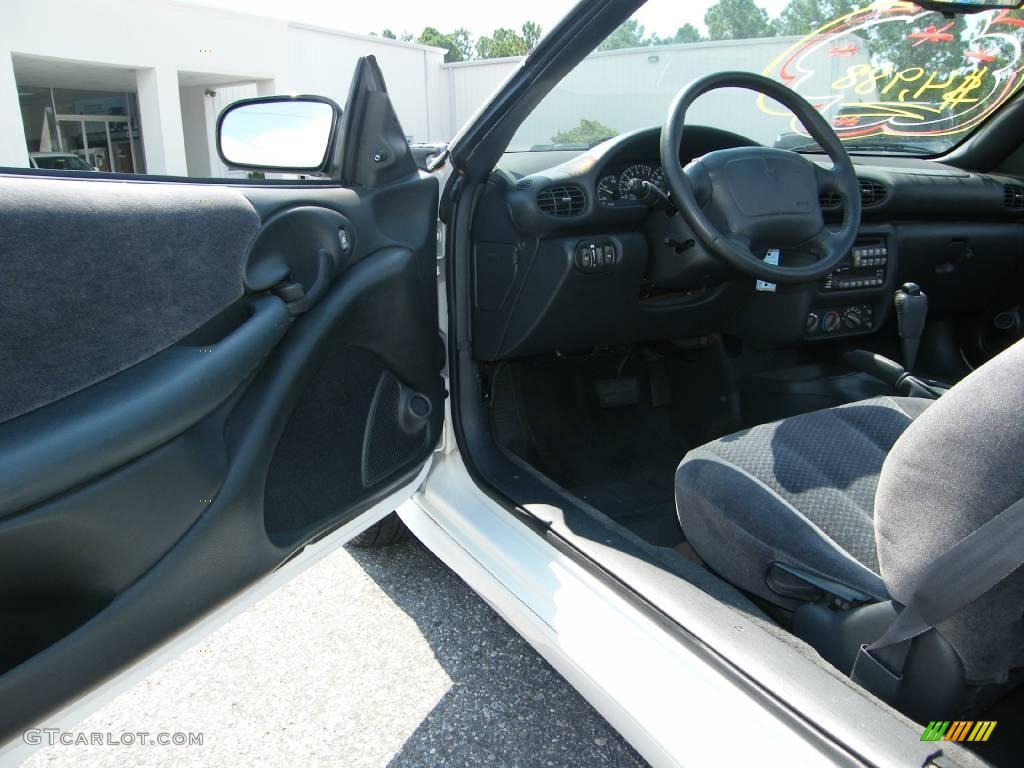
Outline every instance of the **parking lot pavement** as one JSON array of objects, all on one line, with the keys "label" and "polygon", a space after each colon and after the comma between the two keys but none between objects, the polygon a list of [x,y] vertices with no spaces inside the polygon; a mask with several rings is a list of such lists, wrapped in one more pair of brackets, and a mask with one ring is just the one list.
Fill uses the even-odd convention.
[{"label": "parking lot pavement", "polygon": [[459,579],[416,541],[381,550],[338,550],[83,721],[73,733],[195,732],[203,733],[202,746],[46,746],[23,764],[29,768],[115,766],[347,766],[642,766],[646,764],[568,684]]}]

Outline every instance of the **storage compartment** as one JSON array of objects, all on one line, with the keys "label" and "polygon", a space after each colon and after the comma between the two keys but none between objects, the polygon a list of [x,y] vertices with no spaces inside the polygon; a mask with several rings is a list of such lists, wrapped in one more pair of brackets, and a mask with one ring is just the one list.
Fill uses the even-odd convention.
[{"label": "storage compartment", "polygon": [[72,492],[0,520],[0,627],[0,675],[62,639],[98,614],[124,590],[147,571],[181,538],[217,494],[227,469],[223,438],[223,418],[217,413],[179,437],[143,457]]},{"label": "storage compartment", "polygon": [[913,281],[919,284],[929,297],[929,310],[932,315],[952,312],[967,313],[992,307],[1024,252],[1024,228],[1021,224],[990,223],[944,225],[937,223],[900,225],[897,229],[899,241],[899,282]]},{"label": "storage compartment", "polygon": [[[428,420],[432,411],[431,401],[402,384],[375,354],[357,347],[332,348],[302,394],[275,449],[267,478],[264,496],[264,522],[267,535],[275,545],[285,547],[299,541],[323,523],[351,507],[371,489],[385,483],[421,460],[429,440]],[[369,403],[368,407],[354,408],[351,403]]]}]

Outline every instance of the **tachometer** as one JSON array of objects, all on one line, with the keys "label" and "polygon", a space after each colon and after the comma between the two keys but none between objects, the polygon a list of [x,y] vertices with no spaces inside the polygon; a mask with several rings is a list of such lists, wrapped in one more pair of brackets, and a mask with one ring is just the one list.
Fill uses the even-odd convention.
[{"label": "tachometer", "polygon": [[598,198],[601,202],[611,202],[619,198],[619,176],[612,174],[601,178],[598,184],[597,190]]},{"label": "tachometer", "polygon": [[663,171],[659,166],[645,163],[639,163],[626,168],[619,177],[619,198],[632,200],[636,199],[636,195],[630,192],[628,186],[630,181],[634,180],[643,181],[648,181],[663,191],[667,192],[666,184]]}]

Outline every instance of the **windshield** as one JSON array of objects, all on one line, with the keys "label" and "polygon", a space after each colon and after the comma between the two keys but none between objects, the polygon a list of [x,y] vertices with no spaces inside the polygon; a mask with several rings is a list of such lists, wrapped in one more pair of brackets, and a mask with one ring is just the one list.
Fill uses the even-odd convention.
[{"label": "windshield", "polygon": [[[686,4],[671,0],[652,0],[613,33],[548,95],[515,135],[509,151],[585,147],[621,133],[663,124],[669,103],[679,89],[694,79],[719,70],[743,70],[767,75],[795,89],[827,117],[850,151],[883,154],[931,155],[945,153],[990,116],[1021,87],[1024,12],[999,10],[948,17],[904,1],[884,0],[867,5],[845,0],[702,0]],[[772,100],[744,91],[723,90],[700,97],[688,114],[688,121],[732,131],[769,146],[813,152],[818,148],[790,113]]]}]

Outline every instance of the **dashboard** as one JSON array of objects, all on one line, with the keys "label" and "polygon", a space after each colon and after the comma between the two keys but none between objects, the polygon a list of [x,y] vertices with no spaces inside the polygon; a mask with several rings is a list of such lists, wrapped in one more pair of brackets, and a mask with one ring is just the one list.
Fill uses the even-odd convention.
[{"label": "dashboard", "polygon": [[[478,359],[487,360],[649,340],[689,338],[723,332],[763,348],[786,347],[878,333],[891,319],[891,294],[905,281],[919,282],[929,295],[933,315],[980,311],[998,287],[1020,279],[1024,254],[1024,179],[974,172],[929,160],[899,157],[854,157],[863,203],[862,225],[855,246],[834,272],[814,283],[760,287],[753,279],[730,268],[706,250],[672,207],[636,199],[629,182],[643,180],[668,193],[659,156],[659,127],[619,136],[584,152],[555,151],[505,154],[479,202],[473,225],[475,289],[474,349]],[[685,129],[679,155],[681,164],[718,149],[758,145],[746,137],[696,124]],[[820,200],[826,223],[841,219],[842,201],[824,194]],[[783,263],[797,263],[798,255],[782,250]],[[823,156],[808,156],[813,162],[829,163]]]}]

